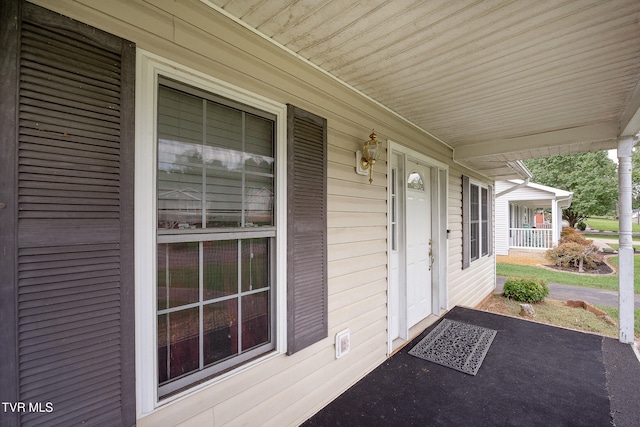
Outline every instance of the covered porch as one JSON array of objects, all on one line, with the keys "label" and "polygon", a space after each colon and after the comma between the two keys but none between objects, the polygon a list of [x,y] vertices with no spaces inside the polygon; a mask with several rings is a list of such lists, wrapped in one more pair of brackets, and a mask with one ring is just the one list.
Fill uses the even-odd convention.
[{"label": "covered porch", "polygon": [[573,193],[559,189],[533,183],[526,180],[511,180],[507,181],[496,181],[495,216],[496,238],[496,255],[509,255],[510,249],[544,251],[557,245],[562,231],[562,210],[570,206]]},{"label": "covered porch", "polygon": [[[618,0],[609,2],[565,1],[546,3],[437,2],[396,4],[386,1],[345,9],[338,0],[314,6],[293,5],[287,0],[237,2],[225,0],[205,1],[217,10],[314,67],[376,102],[383,109],[393,112],[452,149],[454,161],[494,180],[527,179],[527,174],[521,160],[616,148],[619,160],[620,204],[620,340],[627,343],[633,342],[633,250],[631,246],[631,156],[640,132],[639,6],[635,0]],[[387,123],[378,123],[377,129],[385,128]]]}]

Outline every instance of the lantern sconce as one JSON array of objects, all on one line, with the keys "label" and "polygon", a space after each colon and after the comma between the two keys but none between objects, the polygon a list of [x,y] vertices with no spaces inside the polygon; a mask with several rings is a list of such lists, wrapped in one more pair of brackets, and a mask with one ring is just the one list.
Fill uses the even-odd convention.
[{"label": "lantern sconce", "polygon": [[363,149],[356,151],[356,173],[363,175],[369,175],[369,183],[371,184],[373,180],[372,177],[373,167],[379,155],[379,141],[377,141],[375,133],[373,129],[369,137],[370,139],[364,142]]}]

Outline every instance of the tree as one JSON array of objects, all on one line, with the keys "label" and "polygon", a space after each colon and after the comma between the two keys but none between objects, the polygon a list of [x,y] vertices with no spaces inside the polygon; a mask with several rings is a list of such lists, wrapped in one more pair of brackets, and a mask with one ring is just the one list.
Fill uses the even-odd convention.
[{"label": "tree", "polygon": [[633,198],[632,203],[632,207],[635,209],[640,208],[640,149],[634,149],[632,157],[632,194]]},{"label": "tree", "polygon": [[571,205],[568,209],[563,210],[563,217],[573,228],[579,222],[589,216],[606,214],[615,208],[618,192],[618,182],[615,162],[608,158],[606,151],[584,153],[529,160],[524,162],[533,175],[532,181],[541,184],[573,192],[573,197]]}]

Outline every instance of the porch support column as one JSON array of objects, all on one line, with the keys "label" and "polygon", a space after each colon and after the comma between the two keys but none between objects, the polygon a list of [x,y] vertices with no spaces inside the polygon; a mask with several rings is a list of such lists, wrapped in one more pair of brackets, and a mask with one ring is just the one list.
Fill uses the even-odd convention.
[{"label": "porch support column", "polygon": [[623,343],[634,343],[634,256],[632,242],[632,165],[631,155],[636,140],[632,137],[622,137],[618,142],[618,158],[619,188],[619,307],[619,340]]},{"label": "porch support column", "polygon": [[551,214],[552,228],[552,247],[556,247],[558,245],[560,233],[562,228],[562,212],[558,205],[558,201],[554,199],[552,202],[552,210]]}]

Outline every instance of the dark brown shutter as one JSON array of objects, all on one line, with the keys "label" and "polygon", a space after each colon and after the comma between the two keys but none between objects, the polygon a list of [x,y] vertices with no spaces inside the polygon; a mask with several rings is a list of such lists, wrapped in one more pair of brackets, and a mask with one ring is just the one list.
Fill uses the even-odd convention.
[{"label": "dark brown shutter", "polygon": [[327,127],[326,120],[289,104],[288,109],[288,222],[287,262],[288,276],[287,283],[288,305],[288,354],[294,353],[326,337],[328,333],[327,270],[327,198],[326,194],[327,178]]},{"label": "dark brown shutter", "polygon": [[[6,205],[17,220],[17,235],[10,252],[16,256],[17,270],[11,282],[2,284],[3,292],[11,287],[13,302],[2,301],[2,312],[6,305],[16,316],[17,330],[12,338],[15,363],[5,370],[14,369],[18,375],[13,398],[3,400],[40,403],[44,411],[22,413],[18,422],[22,425],[135,425],[133,235],[133,175],[135,46],[131,43],[26,2],[15,8],[15,27],[19,40],[17,131],[13,140],[3,140],[3,150],[17,150],[17,175],[12,178],[18,202]],[[15,105],[15,100],[3,99],[3,105]],[[54,411],[47,412],[47,401]]]},{"label": "dark brown shutter", "polygon": [[[1,58],[0,63],[0,402],[18,402],[17,341],[16,287],[17,264],[16,255],[17,226],[16,187],[17,151],[16,147],[17,123],[17,110],[16,106],[18,77],[17,73],[19,37],[17,30],[20,3],[16,1],[1,1],[0,6],[0,38],[2,47],[0,51]],[[0,426],[19,426],[19,415],[0,408]]]},{"label": "dark brown shutter", "polygon": [[471,253],[470,242],[470,181],[468,176],[463,175],[462,178],[462,269],[468,268],[470,265],[470,254]]}]

